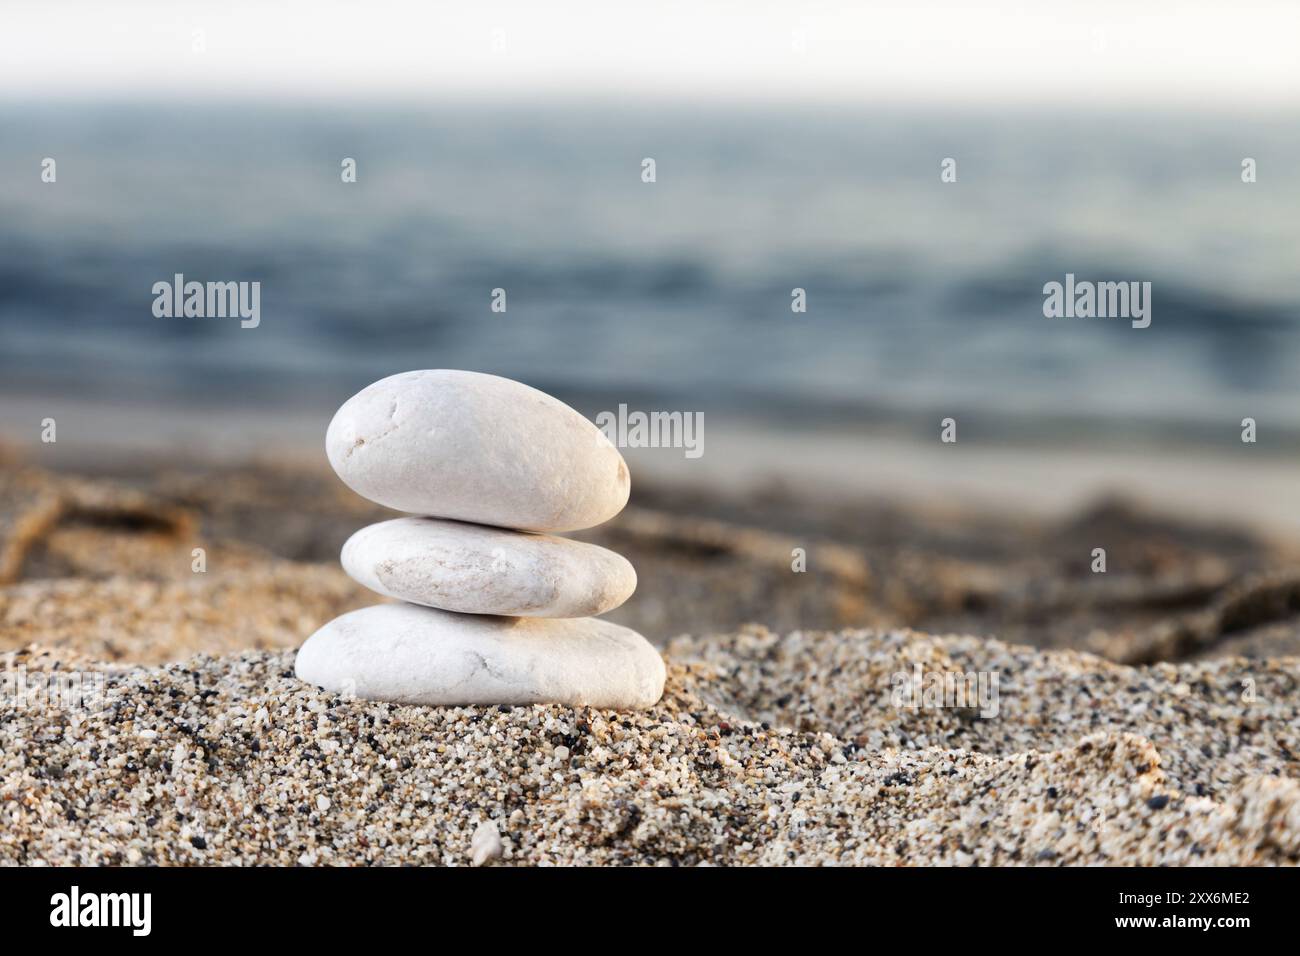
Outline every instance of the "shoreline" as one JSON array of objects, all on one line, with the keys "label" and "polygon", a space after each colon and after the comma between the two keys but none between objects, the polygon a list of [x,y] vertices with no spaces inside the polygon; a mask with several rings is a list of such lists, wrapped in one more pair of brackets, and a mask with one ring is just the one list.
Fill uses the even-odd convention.
[{"label": "shoreline", "polygon": [[[881,497],[920,507],[1058,519],[1098,501],[1120,498],[1162,515],[1244,527],[1279,544],[1300,545],[1300,460],[1261,444],[1203,448],[1176,443],[1144,445],[1132,440],[1067,444],[1038,438],[1024,443],[959,436],[956,444],[940,444],[937,425],[925,427],[934,437],[925,441],[877,423],[858,428],[830,425],[781,428],[740,417],[708,417],[701,454],[693,458],[674,448],[622,448],[630,468],[645,484],[674,493],[702,492],[723,498],[749,498],[774,492],[840,506]],[[153,463],[272,463],[307,468],[324,467],[322,441],[328,416],[303,410],[268,415],[254,408],[213,412],[133,403],[115,406],[72,399],[5,398],[0,404],[0,440],[32,464],[59,470],[111,473]],[[58,421],[58,442],[43,446],[37,438],[44,417]]]}]

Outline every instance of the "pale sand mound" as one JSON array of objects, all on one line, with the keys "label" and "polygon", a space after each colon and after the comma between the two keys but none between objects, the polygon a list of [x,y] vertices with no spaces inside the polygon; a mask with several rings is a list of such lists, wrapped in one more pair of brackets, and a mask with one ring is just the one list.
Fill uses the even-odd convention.
[{"label": "pale sand mound", "polygon": [[185,553],[183,578],[158,580],[113,577],[102,579],[71,578],[26,582],[0,589],[0,649],[16,649],[35,643],[48,648],[65,648],[99,660],[156,663],[181,659],[197,653],[219,654],[242,650],[297,647],[325,621],[345,612],[385,600],[352,582],[339,568],[263,559],[249,567],[220,573],[192,574]]},{"label": "pale sand mound", "polygon": [[[103,708],[59,710],[37,697],[24,701],[6,693],[0,714],[0,862],[316,863],[468,862],[471,836],[483,820],[496,821],[508,861],[528,863],[1214,863],[1293,863],[1300,859],[1300,659],[1129,668],[1090,657],[906,632],[773,633],[750,628],[735,636],[674,641],[666,697],[652,712],[630,715],[557,707],[424,709],[344,700],[303,685],[292,676],[292,652],[253,652],[157,667],[108,667]],[[899,710],[888,702],[894,674],[920,661],[925,669],[998,672],[999,715],[988,720],[958,709]],[[3,666],[38,671],[85,669],[66,651],[5,654]]]}]

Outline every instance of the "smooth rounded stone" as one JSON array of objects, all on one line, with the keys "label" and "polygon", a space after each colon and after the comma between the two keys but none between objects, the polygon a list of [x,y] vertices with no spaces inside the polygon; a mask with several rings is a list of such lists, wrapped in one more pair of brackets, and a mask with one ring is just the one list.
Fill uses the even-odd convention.
[{"label": "smooth rounded stone", "polygon": [[407,604],[384,604],[361,609],[336,618],[312,635],[297,653],[296,676],[334,693],[405,704],[436,705],[488,705],[550,703],[611,709],[646,709],[661,697],[666,673],[662,657],[640,634],[597,618],[543,619],[466,615]]},{"label": "smooth rounded stone", "polygon": [[342,567],[355,581],[382,595],[460,613],[562,618],[596,616],[620,605],[636,590],[635,568],[624,557],[598,546],[547,535],[518,532],[446,520],[410,517],[390,520],[361,528],[342,546]]},{"label": "smooth rounded stone", "polygon": [[346,402],[335,415],[327,430],[326,451],[334,470],[349,487],[367,499],[399,511],[531,531],[570,531],[595,526],[615,516],[626,504],[630,489],[629,473],[621,454],[597,427],[564,403],[529,386],[498,376],[459,370],[427,370],[399,373],[368,386]]}]

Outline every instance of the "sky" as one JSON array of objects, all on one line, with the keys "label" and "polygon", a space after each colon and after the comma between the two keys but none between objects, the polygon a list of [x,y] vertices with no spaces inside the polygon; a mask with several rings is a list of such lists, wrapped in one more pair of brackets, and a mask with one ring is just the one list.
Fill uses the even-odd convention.
[{"label": "sky", "polygon": [[457,3],[317,0],[3,0],[0,4],[0,98],[23,101],[51,98],[391,98],[395,99],[550,98],[742,99],[864,103],[942,102],[1220,105],[1238,110],[1300,104],[1300,2],[1265,0],[1076,0],[841,2],[810,0],[513,0],[461,0]]}]

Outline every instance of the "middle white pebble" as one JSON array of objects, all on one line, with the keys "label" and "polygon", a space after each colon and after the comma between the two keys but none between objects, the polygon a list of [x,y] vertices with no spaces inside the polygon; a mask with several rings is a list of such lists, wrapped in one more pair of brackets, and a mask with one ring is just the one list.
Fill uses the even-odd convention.
[{"label": "middle white pebble", "polygon": [[544,534],[532,534],[434,518],[404,517],[366,526],[351,536],[342,549],[341,564],[350,577],[372,591],[408,602],[460,613],[557,618],[596,616],[620,606],[635,591],[637,580],[633,565],[620,555],[598,546]]}]

